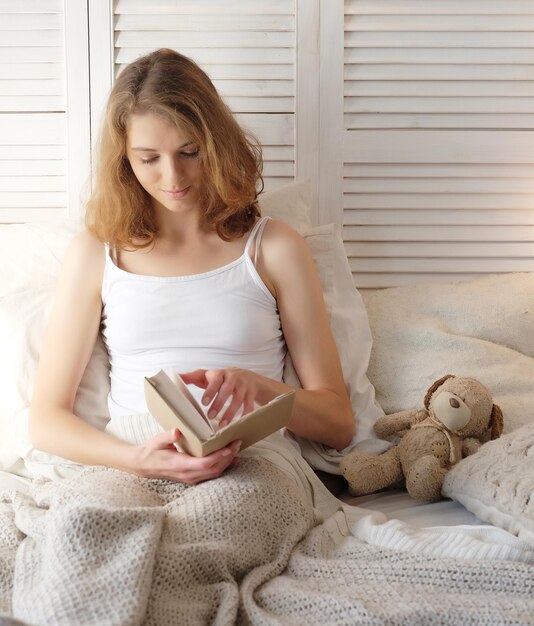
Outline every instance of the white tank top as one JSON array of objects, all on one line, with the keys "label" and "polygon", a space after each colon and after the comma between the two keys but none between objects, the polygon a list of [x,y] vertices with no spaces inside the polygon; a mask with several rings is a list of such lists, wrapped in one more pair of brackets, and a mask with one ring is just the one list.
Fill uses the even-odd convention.
[{"label": "white tank top", "polygon": [[[161,369],[173,369],[179,373],[205,368],[239,367],[248,369],[275,380],[282,380],[286,350],[276,301],[258,274],[255,265],[263,231],[268,218],[264,217],[257,222],[249,235],[243,255],[226,265],[207,272],[187,276],[167,277],[137,275],[118,268],[107,245],[102,290],[102,332],[110,357],[111,390],[108,401],[111,418],[147,412],[143,388],[144,377],[153,375]],[[191,390],[198,400],[204,391],[191,385]],[[256,237],[255,260],[250,257],[250,247]]]}]

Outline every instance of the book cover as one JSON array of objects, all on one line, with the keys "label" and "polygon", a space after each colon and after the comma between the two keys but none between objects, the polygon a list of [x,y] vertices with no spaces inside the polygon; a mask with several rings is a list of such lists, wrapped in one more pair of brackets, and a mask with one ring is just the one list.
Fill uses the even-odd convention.
[{"label": "book cover", "polygon": [[241,417],[237,418],[219,430],[215,423],[208,419],[203,410],[178,375],[174,382],[163,370],[151,377],[145,377],[145,397],[149,411],[166,431],[177,427],[182,434],[178,448],[196,457],[205,456],[239,439],[242,443],[242,450],[287,425],[291,416],[296,392],[291,391],[278,396],[268,403]]}]

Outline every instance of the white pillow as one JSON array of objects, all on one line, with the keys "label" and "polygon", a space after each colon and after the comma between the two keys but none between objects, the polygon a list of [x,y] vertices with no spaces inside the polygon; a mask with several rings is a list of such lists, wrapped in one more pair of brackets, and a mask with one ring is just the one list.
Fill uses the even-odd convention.
[{"label": "white pillow", "polygon": [[480,519],[506,530],[534,545],[534,447],[534,421],[496,440],[485,443],[478,452],[462,460],[446,474],[442,491],[443,495],[459,502]]},{"label": "white pillow", "polygon": [[261,214],[283,221],[301,234],[310,229],[312,225],[310,213],[311,189],[308,179],[303,179],[283,186],[274,190],[260,194],[258,200]]},{"label": "white pillow", "polygon": [[533,421],[534,415],[534,272],[486,276],[465,282],[425,284],[388,289],[365,295],[374,342],[369,369],[369,378],[375,387],[379,403],[388,414],[407,409],[422,408],[425,393],[432,383],[446,374],[475,377],[486,385],[503,412],[505,433]]},{"label": "white pillow", "polygon": [[[372,344],[372,339],[366,310],[361,297],[354,285],[350,268],[339,229],[333,223],[308,230],[304,235],[312,254],[323,290],[331,327],[340,357],[344,378],[349,394],[353,411],[356,417],[356,433],[350,445],[342,451],[337,451],[322,444],[294,436],[301,448],[302,454],[313,467],[334,474],[340,474],[339,463],[343,456],[356,448],[371,452],[380,452],[391,444],[379,441],[372,429],[375,419],[384,413],[376,402],[374,389],[366,376]],[[284,381],[294,386],[301,386],[291,361],[287,359],[284,374]]]},{"label": "white pillow", "polygon": [[[23,474],[34,473],[35,467],[30,467],[37,455],[41,462],[55,464],[58,458],[34,450],[28,440],[28,411],[44,332],[54,296],[56,280],[64,253],[69,242],[80,227],[76,222],[66,221],[52,224],[41,223],[0,226],[0,261],[4,270],[0,285],[0,337],[4,358],[0,359],[0,469]],[[107,396],[109,388],[109,369],[107,353],[102,342],[98,342],[82,379],[75,401],[75,411],[82,417],[102,430],[108,421]],[[26,472],[20,469],[20,458],[26,461]]]}]

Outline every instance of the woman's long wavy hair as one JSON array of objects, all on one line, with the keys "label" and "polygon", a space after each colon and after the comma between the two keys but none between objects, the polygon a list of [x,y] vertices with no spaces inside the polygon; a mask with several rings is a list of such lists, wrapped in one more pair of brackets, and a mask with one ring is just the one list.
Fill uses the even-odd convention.
[{"label": "woman's long wavy hair", "polygon": [[170,49],[160,49],[138,59],[127,66],[119,76],[110,94],[100,140],[94,189],[86,208],[86,226],[99,240],[108,242],[114,247],[143,248],[152,244],[158,233],[151,197],[137,181],[126,155],[126,145],[128,122],[132,114],[153,113],[174,124],[198,145],[203,178],[201,193],[201,225],[207,230],[215,230],[223,240],[231,240],[246,234],[259,214],[256,195],[263,187],[261,150],[257,141],[245,134],[205,73],[190,59]]}]

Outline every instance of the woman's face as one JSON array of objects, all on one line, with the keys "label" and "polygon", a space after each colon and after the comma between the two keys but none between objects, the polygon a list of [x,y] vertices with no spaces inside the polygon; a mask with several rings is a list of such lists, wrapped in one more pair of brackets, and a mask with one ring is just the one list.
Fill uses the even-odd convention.
[{"label": "woman's face", "polygon": [[201,182],[201,168],[199,156],[199,147],[190,137],[168,121],[152,113],[132,114],[128,121],[126,154],[135,176],[141,185],[153,199],[156,207],[160,206],[174,212],[190,209],[199,209],[199,189]]}]

